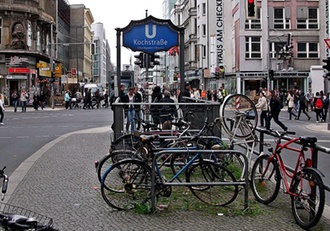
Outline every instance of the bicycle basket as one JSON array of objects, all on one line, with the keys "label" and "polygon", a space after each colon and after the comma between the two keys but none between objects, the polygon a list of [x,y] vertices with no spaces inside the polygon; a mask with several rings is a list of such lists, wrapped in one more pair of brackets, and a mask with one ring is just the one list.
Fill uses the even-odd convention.
[{"label": "bicycle basket", "polygon": [[[37,226],[36,229],[28,229],[31,230],[39,230],[38,227],[47,227],[51,228],[53,224],[53,219],[35,212],[21,207],[8,204],[0,202],[0,213],[4,215],[17,215],[24,216],[28,218],[32,218],[37,222]],[[0,223],[0,231],[4,230],[8,230],[6,226],[5,225]]]}]

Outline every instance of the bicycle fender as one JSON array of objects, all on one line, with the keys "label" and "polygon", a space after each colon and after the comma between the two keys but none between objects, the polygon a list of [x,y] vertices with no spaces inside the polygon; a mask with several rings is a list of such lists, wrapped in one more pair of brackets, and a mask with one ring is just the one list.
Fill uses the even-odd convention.
[{"label": "bicycle fender", "polygon": [[326,176],[318,169],[311,167],[307,167],[302,170],[304,171],[312,171],[320,175],[321,178]]}]

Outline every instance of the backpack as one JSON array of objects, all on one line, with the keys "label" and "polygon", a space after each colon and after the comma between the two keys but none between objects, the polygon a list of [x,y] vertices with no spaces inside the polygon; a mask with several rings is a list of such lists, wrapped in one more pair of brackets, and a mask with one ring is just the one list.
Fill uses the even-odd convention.
[{"label": "backpack", "polygon": [[317,98],[317,99],[315,103],[315,108],[318,109],[322,109],[323,107],[323,103],[321,98]]}]

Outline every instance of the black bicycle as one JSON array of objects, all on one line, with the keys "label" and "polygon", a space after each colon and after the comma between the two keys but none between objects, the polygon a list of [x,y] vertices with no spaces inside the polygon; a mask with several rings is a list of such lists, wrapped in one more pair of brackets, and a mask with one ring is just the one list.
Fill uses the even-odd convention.
[{"label": "black bicycle", "polygon": [[[53,219],[30,210],[21,207],[8,204],[0,202],[0,230],[11,231],[21,231],[25,230],[34,231],[56,231],[58,230],[53,228]],[[4,173],[5,167],[0,171],[0,179],[3,178],[2,187],[2,201],[4,198],[8,187],[9,177]]]}]

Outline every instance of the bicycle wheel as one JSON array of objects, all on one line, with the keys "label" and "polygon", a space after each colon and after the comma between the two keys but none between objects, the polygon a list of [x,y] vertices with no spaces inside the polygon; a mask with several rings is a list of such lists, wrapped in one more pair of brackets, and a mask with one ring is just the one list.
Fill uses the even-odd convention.
[{"label": "bicycle wheel", "polygon": [[270,159],[270,155],[263,155],[258,157],[255,162],[252,168],[251,177],[251,188],[254,195],[257,201],[264,204],[268,204],[275,200],[278,194],[280,188],[281,178],[279,168],[277,163],[274,159]]},{"label": "bicycle wheel", "polygon": [[258,123],[258,116],[256,108],[254,103],[246,95],[238,94],[233,94],[227,96],[224,101],[221,105],[220,110],[220,117],[222,118],[222,122],[225,132],[230,136],[242,138],[249,137],[256,127]]},{"label": "bicycle wheel", "polygon": [[146,149],[143,147],[139,147],[136,151],[126,150],[114,150],[110,152],[111,153],[105,156],[99,161],[97,169],[97,173],[99,182],[101,183],[102,177],[107,169],[108,168],[113,164],[120,161],[124,159],[129,159],[136,158],[142,160],[146,159],[147,153]]},{"label": "bicycle wheel", "polygon": [[138,134],[126,134],[124,135],[119,137],[114,141],[111,144],[111,151],[120,149],[123,150],[123,149],[128,150],[136,150],[138,147],[143,146]]},{"label": "bicycle wheel", "polygon": [[[211,161],[204,160],[200,160],[199,164],[193,165],[189,169],[187,176],[186,181],[191,183],[195,183],[212,182],[235,182],[236,180],[233,174],[225,168],[219,164],[215,163]],[[190,186],[189,188],[194,195],[201,201],[210,205],[217,206],[222,206],[227,205],[233,202],[236,198],[238,194],[238,185],[219,185],[217,186]]]},{"label": "bicycle wheel", "polygon": [[320,219],[322,215],[324,207],[325,201],[325,192],[324,185],[321,178],[319,174],[314,171],[310,170],[304,169],[296,178],[291,189],[294,194],[291,198],[291,204],[293,215],[297,224],[301,227],[305,229],[309,229],[316,225]]},{"label": "bicycle wheel", "polygon": [[138,206],[142,206],[151,207],[146,203],[150,203],[149,199],[151,190],[151,171],[150,167],[143,162],[138,160],[131,159],[127,159],[116,163],[107,170],[102,178],[101,189],[101,193],[103,198],[107,204],[116,209],[121,210],[129,210],[134,208]]}]

